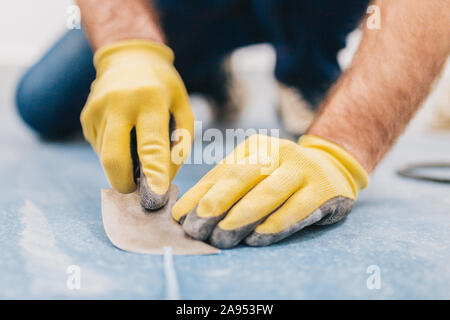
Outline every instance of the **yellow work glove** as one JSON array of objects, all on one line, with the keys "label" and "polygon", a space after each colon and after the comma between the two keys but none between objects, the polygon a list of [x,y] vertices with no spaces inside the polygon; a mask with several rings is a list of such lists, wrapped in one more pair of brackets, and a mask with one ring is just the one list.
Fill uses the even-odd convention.
[{"label": "yellow work glove", "polygon": [[186,233],[197,239],[210,241],[214,245],[221,248],[227,248],[235,246],[245,238],[245,243],[252,246],[268,245],[278,241],[311,224],[329,224],[339,221],[349,213],[357,196],[358,191],[368,184],[368,174],[355,158],[337,145],[317,136],[307,135],[301,137],[298,144],[291,141],[256,134],[245,141],[208,173],[176,203],[172,211],[174,219],[181,222]]},{"label": "yellow work glove", "polygon": [[[81,114],[81,121],[84,135],[100,157],[105,172],[113,188],[122,193],[130,193],[136,189],[131,151],[130,133],[134,127],[136,131],[137,148],[141,169],[146,178],[140,181],[141,201],[144,207],[151,209],[162,207],[167,201],[167,193],[170,183],[183,161],[189,155],[193,134],[193,118],[186,89],[181,78],[173,66],[174,53],[163,44],[142,40],[127,40],[113,43],[99,49],[94,56],[94,63],[97,72],[97,76],[91,87],[91,91],[86,104]],[[184,129],[189,135],[188,140],[184,134],[177,142],[177,160],[172,162],[169,127],[172,115],[176,129]]]}]

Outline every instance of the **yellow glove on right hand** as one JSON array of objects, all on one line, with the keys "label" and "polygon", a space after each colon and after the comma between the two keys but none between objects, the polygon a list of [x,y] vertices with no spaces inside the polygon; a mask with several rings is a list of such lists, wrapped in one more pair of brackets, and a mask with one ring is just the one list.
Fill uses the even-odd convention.
[{"label": "yellow glove on right hand", "polygon": [[175,204],[171,213],[176,221],[182,221],[185,232],[196,239],[208,240],[217,247],[228,248],[237,245],[244,237],[246,243],[253,246],[267,245],[278,241],[307,226],[315,223],[328,224],[338,221],[349,213],[357,196],[358,191],[368,184],[368,174],[355,158],[337,145],[319,137],[310,135],[303,136],[297,144],[291,141],[260,135],[254,135],[241,144],[219,164],[206,175]]},{"label": "yellow glove on right hand", "polygon": [[[128,40],[114,43],[101,48],[95,53],[94,62],[98,75],[92,85],[90,94],[81,115],[81,121],[84,135],[99,155],[106,174],[113,188],[122,193],[129,193],[136,189],[133,173],[133,164],[130,149],[130,132],[136,127],[137,149],[142,171],[145,175],[147,181],[141,181],[141,194],[142,204],[149,209],[156,209],[166,204],[169,185],[184,159],[189,155],[193,134],[193,115],[190,108],[188,95],[181,78],[173,66],[173,53],[169,48],[161,44],[143,40]],[[179,159],[174,163],[171,157],[171,146],[169,134],[169,124],[171,115],[175,118],[175,129],[184,129],[187,134],[179,141],[182,145],[177,147]]]}]

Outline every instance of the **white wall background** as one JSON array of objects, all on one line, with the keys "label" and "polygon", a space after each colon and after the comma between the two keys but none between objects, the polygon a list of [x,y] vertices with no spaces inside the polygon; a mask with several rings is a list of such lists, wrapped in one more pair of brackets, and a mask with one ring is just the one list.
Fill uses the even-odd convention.
[{"label": "white wall background", "polygon": [[0,3],[0,65],[26,65],[30,64],[56,40],[62,33],[66,31],[67,9],[74,2],[71,0],[2,0]]}]

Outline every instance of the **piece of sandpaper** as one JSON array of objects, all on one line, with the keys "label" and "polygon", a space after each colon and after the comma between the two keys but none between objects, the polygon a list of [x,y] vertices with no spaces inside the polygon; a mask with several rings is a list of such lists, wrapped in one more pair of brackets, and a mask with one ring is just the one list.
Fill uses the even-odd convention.
[{"label": "piece of sandpaper", "polygon": [[171,246],[173,255],[193,255],[216,254],[220,252],[220,250],[205,243],[189,237],[178,223],[174,221],[171,215],[171,209],[177,199],[178,189],[174,184],[170,188],[170,194],[168,202],[163,208],[155,211],[147,211],[141,206],[138,192],[127,194],[122,194],[113,189],[102,189],[102,217],[105,230],[108,237],[115,246],[123,250],[137,253],[156,254],[163,255],[165,246]]}]

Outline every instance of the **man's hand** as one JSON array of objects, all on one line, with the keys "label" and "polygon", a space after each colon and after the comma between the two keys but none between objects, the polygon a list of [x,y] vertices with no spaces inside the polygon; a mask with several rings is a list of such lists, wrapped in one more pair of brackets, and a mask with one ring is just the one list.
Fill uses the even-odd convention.
[{"label": "man's hand", "polygon": [[[188,155],[193,134],[193,118],[184,84],[173,66],[173,52],[163,44],[165,38],[160,27],[152,0],[131,0],[127,1],[115,0],[76,0],[81,10],[83,27],[92,47],[96,52],[94,59],[97,75],[81,117],[84,135],[99,155],[110,183],[114,188],[123,193],[132,192],[136,187],[133,178],[133,165],[130,147],[130,132],[135,127],[137,138],[137,149],[141,166],[141,204],[148,209],[158,209],[166,203],[168,187],[182,162]],[[175,122],[175,129],[184,129],[180,136],[176,150],[176,158],[174,163],[170,154],[169,123],[172,115]],[[144,173],[147,179],[142,179]]]},{"label": "man's hand", "polygon": [[311,224],[329,224],[339,221],[349,213],[359,190],[368,184],[368,175],[360,163],[342,148],[317,136],[304,136],[296,143],[262,135],[254,135],[241,144],[227,157],[204,177],[177,202],[171,211],[175,220],[183,222],[183,229],[192,237],[202,240],[210,240],[213,245],[223,248],[235,247],[244,237],[246,243],[253,246],[268,245],[278,241]]},{"label": "man's hand", "polygon": [[441,71],[450,52],[450,0],[430,0],[376,0],[372,3],[380,8],[380,29],[364,29],[363,37],[350,67],[340,78],[331,90],[307,133],[320,136],[343,147],[358,159],[368,172],[372,172],[400,135],[428,94],[434,81]]},{"label": "man's hand", "polygon": [[[169,122],[172,114],[177,129],[185,129],[193,138],[193,115],[190,108],[187,92],[181,79],[173,66],[173,53],[169,48],[162,44],[146,40],[123,40],[104,46],[95,53],[94,62],[97,72],[97,77],[92,86],[90,94],[81,115],[83,133],[98,154],[112,187],[123,193],[129,193],[136,189],[133,174],[133,165],[130,148],[130,131],[136,128],[137,148],[142,170],[146,177],[149,189],[147,209],[155,209],[164,205],[167,199],[166,195],[171,181],[175,175],[182,161],[172,162],[170,151]],[[191,139],[185,139],[177,149],[183,160],[189,155]]]}]

